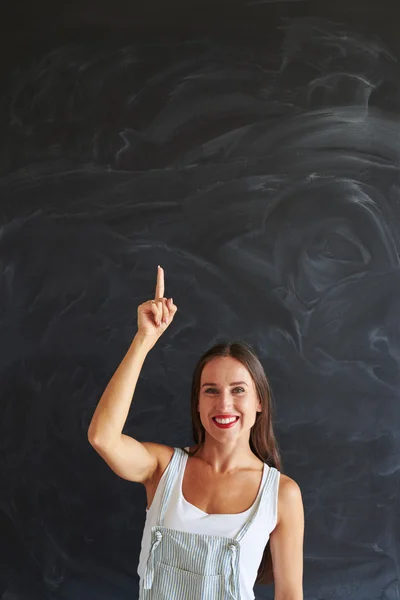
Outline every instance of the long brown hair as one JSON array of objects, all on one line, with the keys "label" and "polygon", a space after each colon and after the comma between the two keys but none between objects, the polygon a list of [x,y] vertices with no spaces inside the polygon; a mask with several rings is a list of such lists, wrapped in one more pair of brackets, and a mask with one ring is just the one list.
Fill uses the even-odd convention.
[{"label": "long brown hair", "polygon": [[[193,372],[191,392],[191,409],[193,436],[196,448],[188,454],[195,455],[205,442],[205,430],[201,422],[197,408],[200,389],[201,374],[206,364],[216,357],[233,357],[242,363],[248,370],[254,382],[257,394],[262,406],[262,411],[257,413],[255,422],[250,432],[250,447],[253,453],[262,461],[282,472],[282,464],[278,446],[274,435],[272,422],[273,418],[273,403],[271,391],[263,366],[250,345],[242,341],[233,341],[215,344],[201,356]],[[270,546],[269,541],[265,548],[256,579],[257,584],[268,584],[274,581]]]}]

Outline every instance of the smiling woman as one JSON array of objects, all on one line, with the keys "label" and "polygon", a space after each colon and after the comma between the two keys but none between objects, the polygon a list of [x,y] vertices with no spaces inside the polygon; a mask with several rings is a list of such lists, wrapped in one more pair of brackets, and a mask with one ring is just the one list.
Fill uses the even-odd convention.
[{"label": "smiling woman", "polygon": [[104,391],[89,427],[89,441],[114,471],[123,478],[145,484],[148,502],[138,570],[141,600],[252,600],[254,583],[275,583],[275,597],[287,600],[302,600],[302,590],[304,514],[300,489],[292,479],[282,474],[280,456],[273,431],[271,393],[264,370],[258,358],[247,344],[240,342],[215,345],[201,357],[193,373],[191,400],[194,446],[184,449],[146,442],[141,443],[122,433],[132,398],[145,357],[174,317],[177,309],[172,299],[164,299],[164,272],[159,266],[155,299],[138,306],[138,331],[129,350]]}]

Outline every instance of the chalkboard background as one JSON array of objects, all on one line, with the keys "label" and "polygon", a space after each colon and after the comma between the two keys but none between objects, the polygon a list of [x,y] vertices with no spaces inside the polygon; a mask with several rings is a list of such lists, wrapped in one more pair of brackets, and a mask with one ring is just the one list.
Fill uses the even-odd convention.
[{"label": "chalkboard background", "polygon": [[[286,472],[301,485],[305,510],[304,593],[306,599],[399,600],[400,531],[398,502],[400,426],[399,375],[400,122],[399,11],[394,3],[351,0],[308,2],[150,2],[145,5],[117,0],[98,3],[12,3],[1,18],[0,177],[0,360],[0,600],[129,600],[137,597],[137,563],[146,502],[142,486],[119,479],[88,445],[87,430],[96,403],[135,334],[137,305],[153,295],[157,263],[166,270],[166,292],[180,308],[175,320],[146,360],[125,431],[136,438],[182,446],[191,443],[189,396],[192,369],[201,353],[220,339],[243,338],[254,346],[270,378],[276,406],[275,426]],[[273,598],[272,586],[256,588],[256,598]]]}]

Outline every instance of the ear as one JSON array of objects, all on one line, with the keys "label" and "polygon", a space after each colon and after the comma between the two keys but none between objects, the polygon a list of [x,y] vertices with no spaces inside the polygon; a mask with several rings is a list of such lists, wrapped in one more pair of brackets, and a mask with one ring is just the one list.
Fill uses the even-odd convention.
[{"label": "ear", "polygon": [[258,412],[262,412],[262,405],[260,401],[259,400],[256,411]]}]

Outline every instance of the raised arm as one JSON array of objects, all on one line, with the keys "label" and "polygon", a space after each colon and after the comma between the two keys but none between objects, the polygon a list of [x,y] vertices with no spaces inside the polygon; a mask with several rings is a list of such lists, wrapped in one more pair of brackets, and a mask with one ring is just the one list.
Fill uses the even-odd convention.
[{"label": "raised arm", "polygon": [[139,376],[146,356],[172,321],[177,310],[171,298],[167,300],[164,296],[164,272],[162,268],[158,267],[155,299],[145,302],[138,307],[138,330],[126,354],[108,384],[102,395],[94,413],[88,431],[89,442],[115,473],[127,480],[145,483],[151,479],[157,468],[164,448],[161,444],[142,443],[122,433],[128,414]]}]

